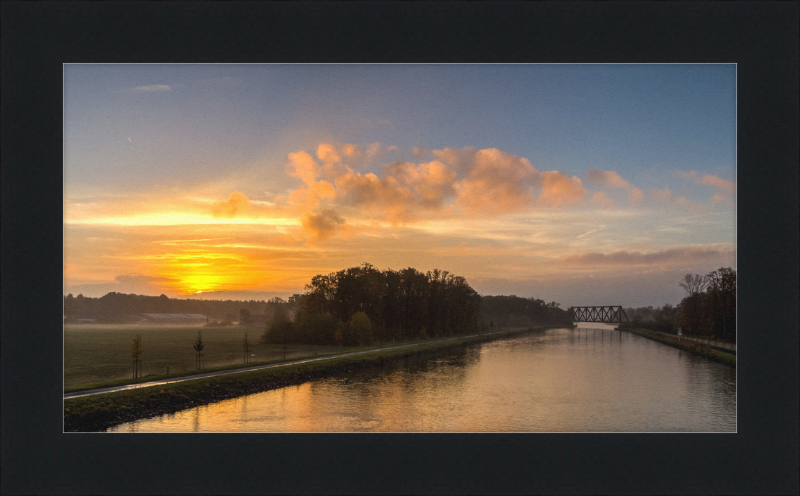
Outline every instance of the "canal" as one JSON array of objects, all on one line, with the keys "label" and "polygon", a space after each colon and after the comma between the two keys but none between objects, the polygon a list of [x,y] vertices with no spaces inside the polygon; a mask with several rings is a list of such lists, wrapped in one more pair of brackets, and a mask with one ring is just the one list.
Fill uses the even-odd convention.
[{"label": "canal", "polygon": [[383,366],[214,403],[170,414],[114,426],[109,432],[562,432],[736,432],[736,370],[642,337],[614,330],[610,325],[581,323],[579,327],[536,331],[501,340],[392,363]]}]

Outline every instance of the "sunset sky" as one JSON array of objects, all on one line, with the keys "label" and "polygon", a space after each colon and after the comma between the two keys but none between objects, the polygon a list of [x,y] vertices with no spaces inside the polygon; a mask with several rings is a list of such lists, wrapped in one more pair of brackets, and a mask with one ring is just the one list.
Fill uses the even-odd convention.
[{"label": "sunset sky", "polygon": [[64,292],[99,297],[110,291],[188,298],[262,299],[302,292],[311,277],[368,262],[380,270],[413,267],[424,272],[437,268],[465,277],[474,289],[484,295],[512,294],[559,302],[561,306],[678,304],[683,293],[677,282],[683,275],[736,266],[736,65],[70,65],[64,65]]}]

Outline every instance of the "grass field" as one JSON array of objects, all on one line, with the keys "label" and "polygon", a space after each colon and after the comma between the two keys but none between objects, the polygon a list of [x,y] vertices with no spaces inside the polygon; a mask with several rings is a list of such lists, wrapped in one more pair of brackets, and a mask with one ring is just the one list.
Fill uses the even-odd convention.
[{"label": "grass field", "polygon": [[[251,344],[251,362],[261,362],[283,358],[283,345],[268,345],[257,343],[264,328],[246,328],[240,327],[208,328],[201,326],[84,325],[65,325],[64,334],[64,388],[117,379],[132,378],[132,359],[130,355],[130,345],[136,334],[142,335],[142,375],[164,374],[169,364],[171,374],[195,369],[195,353],[193,345],[200,329],[204,344],[205,368],[209,368],[243,363],[242,339],[246,330]],[[306,356],[313,354],[311,345],[287,345],[287,358]],[[316,346],[316,352],[322,354],[348,350],[335,346]]]}]

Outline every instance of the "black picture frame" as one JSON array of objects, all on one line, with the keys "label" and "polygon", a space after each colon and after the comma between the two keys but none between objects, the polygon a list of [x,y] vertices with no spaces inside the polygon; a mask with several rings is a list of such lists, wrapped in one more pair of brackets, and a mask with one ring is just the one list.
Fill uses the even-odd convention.
[{"label": "black picture frame", "polygon": [[[6,494],[504,494],[508,493],[597,494],[797,494],[798,487],[798,4],[794,2],[447,2],[443,3],[343,2],[6,2],[2,3],[2,398],[2,489]],[[737,434],[279,434],[157,434],[119,435],[62,433],[62,187],[62,63],[281,62],[566,63],[737,63],[738,88],[738,430]]]}]

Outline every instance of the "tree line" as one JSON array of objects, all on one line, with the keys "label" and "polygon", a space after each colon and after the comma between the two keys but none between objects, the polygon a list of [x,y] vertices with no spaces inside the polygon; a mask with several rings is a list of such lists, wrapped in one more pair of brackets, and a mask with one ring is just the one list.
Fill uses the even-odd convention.
[{"label": "tree line", "polygon": [[636,325],[661,332],[676,333],[679,327],[683,333],[736,341],[736,270],[729,268],[720,268],[704,276],[697,274],[686,274],[678,284],[687,294],[676,307],[668,304],[661,307],[626,308],[626,314]]},{"label": "tree line", "polygon": [[568,311],[560,308],[560,304],[556,302],[547,303],[543,300],[531,297],[526,299],[512,294],[511,296],[482,296],[483,314],[483,320],[490,325],[494,326],[498,325],[512,327],[528,327],[536,325],[571,325],[571,318]]},{"label": "tree line", "polygon": [[262,337],[262,342],[275,343],[292,342],[312,344],[336,344],[353,345],[372,341],[461,335],[478,331],[481,315],[481,296],[471,288],[464,278],[437,269],[423,273],[413,268],[380,271],[370,264],[365,263],[360,266],[345,269],[325,275],[314,276],[302,295],[295,295],[284,305],[280,305]]},{"label": "tree line", "polygon": [[686,333],[732,340],[736,340],[736,271],[730,268],[721,268],[703,276],[696,274],[687,274],[679,284],[687,294],[680,303],[682,309],[681,324]]}]

